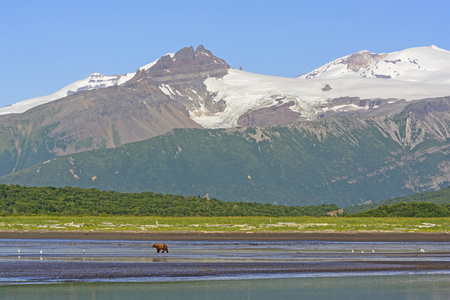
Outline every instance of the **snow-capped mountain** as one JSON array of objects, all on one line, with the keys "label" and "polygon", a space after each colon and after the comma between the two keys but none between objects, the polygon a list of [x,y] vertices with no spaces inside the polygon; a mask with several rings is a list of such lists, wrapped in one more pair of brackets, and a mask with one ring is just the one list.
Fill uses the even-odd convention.
[{"label": "snow-capped mountain", "polygon": [[[45,161],[57,156],[98,149],[112,148],[162,135],[175,128],[227,128],[286,124],[334,116],[389,116],[404,111],[411,102],[428,103],[430,98],[444,97],[433,102],[433,109],[443,113],[437,120],[445,119],[450,102],[450,52],[434,47],[413,48],[389,54],[375,54],[361,52],[337,60],[302,77],[289,78],[261,75],[233,69],[222,59],[217,57],[201,45],[196,48],[186,47],[173,54],[169,53],[151,63],[123,76],[108,76],[95,73],[86,79],[74,83],[49,96],[31,99],[0,109],[0,153],[7,164],[3,169],[4,174],[11,173],[40,161]],[[433,124],[437,129],[447,125]],[[27,114],[20,113],[27,110]]]},{"label": "snow-capped mountain", "polygon": [[[262,75],[229,68],[224,61],[212,55],[211,52],[200,46],[196,52],[197,58],[213,58],[202,64],[204,69],[206,65],[223,65],[228,71],[220,76],[201,77],[201,69],[191,69],[191,75],[182,74],[190,68],[184,65],[191,58],[170,53],[140,68],[134,73],[110,76],[94,73],[87,78],[69,85],[51,95],[26,100],[0,109],[0,115],[23,112],[33,107],[59,99],[80,91],[98,89],[134,81],[151,80],[157,83],[161,92],[171,99],[185,106],[191,119],[206,128],[228,128],[238,126],[247,126],[264,125],[281,122],[294,122],[300,120],[309,120],[329,115],[346,113],[357,114],[376,114],[380,106],[394,103],[400,100],[413,100],[450,95],[450,52],[435,46],[412,48],[392,53],[376,54],[364,51],[340,58],[296,79]],[[187,82],[186,78],[199,71],[199,79]],[[375,102],[361,100],[379,99]]]},{"label": "snow-capped mountain", "polygon": [[[260,75],[232,69],[222,78],[208,78],[205,82],[209,92],[214,94],[213,102],[221,101],[227,104],[223,111],[212,113],[202,107],[190,110],[191,118],[204,127],[211,128],[264,125],[270,124],[267,119],[274,118],[280,121],[309,120],[329,115],[347,113],[352,115],[390,113],[385,108],[400,100],[413,100],[450,95],[450,52],[434,46],[413,48],[388,54],[374,54],[363,51],[338,59],[309,73],[294,79]],[[399,110],[391,109],[390,114]]]},{"label": "snow-capped mountain", "polygon": [[136,73],[129,73],[122,75],[106,75],[96,72],[94,72],[86,78],[75,82],[64,87],[52,94],[44,96],[29,99],[1,108],[0,109],[0,115],[15,113],[21,113],[26,111],[31,108],[60,99],[75,93],[87,90],[91,90],[113,86],[122,84],[130,80]]},{"label": "snow-capped mountain", "polygon": [[[450,133],[450,52],[433,46],[414,48],[388,54],[374,54],[364,51],[337,60],[301,77],[289,78],[261,75],[234,69],[201,45],[196,48],[186,47],[173,54],[168,54],[151,63],[123,76],[108,76],[95,73],[87,79],[73,84],[52,95],[22,102],[2,110],[0,117],[0,176],[10,174],[4,183],[15,183],[11,180],[17,173],[21,184],[92,187],[109,190],[126,188],[131,192],[142,190],[187,194],[209,193],[215,183],[219,183],[216,193],[221,190],[237,191],[229,200],[244,196],[247,200],[264,195],[284,194],[293,199],[308,197],[315,202],[319,196],[328,199],[338,192],[360,190],[357,194],[342,194],[345,202],[351,196],[365,202],[385,186],[391,187],[378,198],[393,196],[395,192],[407,189],[413,191],[445,187],[450,181],[449,145]],[[242,194],[236,183],[245,181],[250,185],[241,185]],[[203,130],[206,128],[232,128],[225,130]],[[275,187],[281,188],[274,194],[269,194]],[[295,188],[285,193],[287,187]]]},{"label": "snow-capped mountain", "polygon": [[[127,82],[136,75],[136,72],[128,73],[121,75],[107,75],[96,72],[94,72],[86,78],[75,82],[64,87],[52,94],[44,96],[29,99],[4,107],[0,108],[0,115],[23,113],[24,112],[31,108],[60,99],[75,93],[87,90],[92,90],[114,86],[118,86]],[[138,69],[138,71],[142,71],[147,70],[153,66],[160,59],[158,59]],[[166,55],[173,56],[174,54],[170,53]]]},{"label": "snow-capped mountain", "polygon": [[428,47],[419,47],[402,50],[397,52],[382,54],[377,54],[371,53],[366,50],[340,58],[317,69],[309,73],[298,77],[302,79],[311,79],[316,78],[327,79],[349,77],[355,77],[393,79],[405,81],[435,84],[450,84],[449,67],[450,69],[450,51],[445,50],[433,45]]}]

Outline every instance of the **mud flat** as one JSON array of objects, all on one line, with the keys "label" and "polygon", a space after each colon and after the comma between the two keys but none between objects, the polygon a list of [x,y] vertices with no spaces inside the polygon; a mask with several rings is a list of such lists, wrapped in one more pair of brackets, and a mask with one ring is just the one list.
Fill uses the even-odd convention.
[{"label": "mud flat", "polygon": [[356,272],[405,271],[450,270],[450,262],[434,262],[388,261],[366,262],[362,261],[332,262],[319,262],[253,263],[249,262],[239,263],[140,263],[118,262],[82,262],[38,261],[7,261],[2,263],[0,271],[0,277],[6,279],[20,278],[23,280],[40,282],[53,280],[58,281],[81,280],[98,280],[128,278],[140,278],[144,277],[151,278],[184,277],[219,276],[236,276],[246,274],[294,273],[327,272]]},{"label": "mud flat", "polygon": [[137,231],[111,231],[107,232],[101,231],[64,231],[24,230],[22,231],[0,231],[0,239],[82,239],[113,240],[134,240],[138,241],[147,240],[240,240],[311,240],[334,241],[366,241],[383,242],[396,241],[412,242],[416,241],[431,242],[450,242],[450,232],[434,233],[410,232],[325,232],[318,231],[310,232],[228,232],[169,231],[160,232],[154,231],[139,232]]}]

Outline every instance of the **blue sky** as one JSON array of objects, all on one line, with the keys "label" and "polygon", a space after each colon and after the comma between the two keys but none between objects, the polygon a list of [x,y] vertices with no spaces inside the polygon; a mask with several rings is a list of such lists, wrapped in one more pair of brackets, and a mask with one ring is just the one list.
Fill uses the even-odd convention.
[{"label": "blue sky", "polygon": [[73,82],[85,78],[94,71],[110,75],[131,72],[169,52],[175,52],[184,47],[202,44],[233,67],[256,73],[295,78],[337,58],[363,50],[379,53],[391,52],[413,47],[435,45],[450,51],[450,0],[351,0],[329,1],[316,0],[304,1],[243,1],[196,1],[92,0],[88,1],[82,0],[0,0],[0,107],[34,97],[48,95]]}]

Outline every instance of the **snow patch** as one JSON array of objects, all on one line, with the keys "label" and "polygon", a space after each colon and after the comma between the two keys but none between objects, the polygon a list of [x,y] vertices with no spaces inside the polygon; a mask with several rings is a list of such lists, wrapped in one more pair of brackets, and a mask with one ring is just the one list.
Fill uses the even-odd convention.
[{"label": "snow patch", "polygon": [[[416,47],[390,53],[378,60],[374,60],[365,68],[355,71],[348,69],[346,62],[351,55],[342,57],[307,74],[297,77],[300,79],[305,79],[318,78],[327,79],[347,77],[351,78],[362,77],[407,81],[408,82],[417,82],[433,84],[450,84],[450,52],[433,45],[429,47]],[[358,52],[360,54],[369,52],[365,50]]]},{"label": "snow patch", "polygon": [[[138,70],[141,71],[146,71],[148,70],[156,64],[161,58],[158,58],[158,59],[144,66],[139,68]],[[162,57],[167,56],[171,56],[169,57],[173,58],[175,54],[173,53],[168,53]]]},{"label": "snow patch", "polygon": [[[110,86],[121,85],[125,83],[134,77],[137,73],[127,73],[123,75],[105,75],[94,71],[90,76],[83,80],[77,81],[62,88],[53,94],[29,99],[10,105],[0,108],[0,115],[13,114],[22,113],[34,107],[51,102],[81,91],[110,87]],[[140,68],[137,71],[147,71],[160,60],[158,59]],[[174,57],[175,53],[169,53],[164,56],[168,55],[172,58]]]},{"label": "snow patch", "polygon": [[[193,120],[207,128],[228,128],[237,126],[237,121],[240,116],[249,111],[292,101],[295,105],[288,107],[293,111],[300,113],[305,119],[314,119],[319,107],[330,99],[344,97],[358,97],[362,99],[372,99],[376,98],[387,99],[391,98],[413,100],[450,95],[450,76],[450,66],[446,69],[440,69],[435,76],[427,75],[428,81],[423,82],[419,80],[420,76],[413,80],[415,75],[408,76],[403,73],[402,79],[387,79],[380,77],[359,76],[352,74],[337,76],[335,71],[332,76],[322,76],[310,79],[299,77],[294,79],[256,74],[234,69],[230,69],[227,75],[222,78],[216,78],[212,77],[205,80],[208,92],[215,95],[213,101],[225,101],[226,106],[223,112],[211,113],[202,106],[191,110],[190,115]],[[418,67],[414,62],[428,61],[419,53],[410,57],[420,57],[419,61],[414,59],[406,60],[406,64],[410,65],[408,72],[412,71]],[[388,56],[384,59],[405,61],[403,53],[399,52],[390,57]],[[368,109],[351,105],[331,108],[341,110]],[[323,94],[322,88],[328,84],[334,88]],[[422,64],[430,69],[433,64],[432,60]],[[377,71],[386,74],[380,65]],[[450,57],[448,57],[443,64],[450,63]],[[339,72],[349,73],[341,68]]]},{"label": "snow patch", "polygon": [[173,95],[175,95],[175,93],[170,86],[165,84],[161,84],[161,86],[159,87],[162,92],[171,98],[173,98]]},{"label": "snow patch", "polygon": [[33,98],[22,101],[2,108],[0,108],[0,115],[3,115],[17,113],[22,113],[34,107],[51,102],[70,95],[82,91],[103,88],[123,84],[135,76],[135,73],[129,73],[122,75],[106,75],[96,72],[95,72],[83,80],[77,81],[62,88],[55,93],[50,95]]}]

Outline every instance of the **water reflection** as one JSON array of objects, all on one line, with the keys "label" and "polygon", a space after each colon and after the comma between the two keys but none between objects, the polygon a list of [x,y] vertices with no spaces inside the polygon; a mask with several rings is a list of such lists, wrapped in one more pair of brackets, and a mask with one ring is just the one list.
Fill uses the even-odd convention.
[{"label": "water reflection", "polygon": [[145,299],[212,299],[216,300],[225,299],[300,299],[382,299],[386,300],[395,299],[449,299],[450,295],[449,287],[450,275],[417,275],[413,276],[377,276],[355,277],[332,277],[242,280],[206,281],[151,283],[79,283],[75,282],[53,285],[42,285],[22,286],[18,288],[14,286],[0,286],[1,299],[31,299],[35,300],[44,299],[48,300],[59,299],[95,299],[99,300],[124,299],[132,299],[136,300]]},{"label": "water reflection", "polygon": [[[116,241],[94,240],[39,240],[5,239],[0,241],[0,264],[4,261],[55,262],[88,262],[175,263],[227,263],[268,262],[285,263],[304,262],[319,263],[323,262],[412,261],[429,261],[450,262],[450,242],[386,242],[347,242],[313,241],[172,241],[165,241],[171,249],[170,253],[156,253],[156,250],[151,248],[153,241]],[[0,283],[25,282],[31,281],[31,278],[17,278],[13,280],[7,276],[0,277]],[[165,278],[166,281],[176,281],[178,278]],[[155,282],[155,278],[142,280]],[[289,274],[289,277],[295,277],[299,274]],[[241,279],[246,278],[253,275],[240,276]],[[127,281],[127,278],[122,278],[118,281]],[[130,279],[137,282],[142,279]],[[284,277],[279,273],[276,277]],[[393,274],[388,272],[381,275]],[[420,251],[425,248],[425,252]]]},{"label": "water reflection", "polygon": [[[449,261],[450,243],[424,242],[417,243],[407,242],[336,242],[314,241],[186,241],[168,241],[167,243],[171,249],[170,253],[156,253],[155,249],[151,249],[152,241],[111,241],[89,240],[5,240],[0,241],[0,259],[25,259],[58,260],[139,261],[158,262],[233,262],[296,261],[349,260],[362,259],[366,260],[397,259],[401,258],[407,260],[440,260]],[[425,248],[425,252],[420,251]],[[17,249],[21,249],[19,253]]]}]

